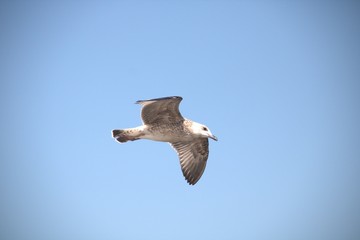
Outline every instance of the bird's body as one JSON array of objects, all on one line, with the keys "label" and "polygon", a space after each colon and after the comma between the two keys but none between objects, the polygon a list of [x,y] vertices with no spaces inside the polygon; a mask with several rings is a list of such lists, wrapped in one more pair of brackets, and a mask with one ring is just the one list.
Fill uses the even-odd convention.
[{"label": "bird's body", "polygon": [[145,128],[148,134],[149,139],[157,141],[167,142],[180,141],[192,141],[189,129],[186,127],[190,125],[190,123],[188,120],[178,122],[165,124],[155,124],[148,126]]},{"label": "bird's body", "polygon": [[200,178],[205,168],[208,155],[208,138],[217,139],[206,126],[189,120],[182,117],[179,111],[179,105],[182,98],[180,97],[168,97],[164,98],[136,101],[143,106],[141,114],[144,125],[138,127],[112,131],[112,135],[120,143],[142,139],[146,139],[164,142],[169,142],[179,155],[181,167],[184,175],[189,184],[195,184]]},{"label": "bird's body", "polygon": [[[172,123],[155,124],[151,124],[141,126],[134,128],[127,129],[121,130],[127,132],[125,136],[129,139],[125,139],[124,143],[129,140],[146,139],[157,141],[165,142],[182,141],[191,141],[193,138],[188,127],[192,126],[190,120],[184,120],[184,121]],[[117,131],[116,129],[112,131]],[[121,142],[123,141],[118,141]]]}]

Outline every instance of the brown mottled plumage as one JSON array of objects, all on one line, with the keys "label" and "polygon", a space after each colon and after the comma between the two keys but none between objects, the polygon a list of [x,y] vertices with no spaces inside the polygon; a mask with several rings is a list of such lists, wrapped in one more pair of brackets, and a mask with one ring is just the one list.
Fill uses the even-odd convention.
[{"label": "brown mottled plumage", "polygon": [[178,154],[183,174],[189,184],[193,185],[199,180],[203,173],[205,168],[209,153],[208,146],[208,137],[217,141],[217,138],[211,134],[210,130],[205,126],[187,119],[183,118],[179,111],[179,104],[183,98],[175,96],[169,97],[138,101],[135,103],[142,105],[141,117],[143,121],[143,125],[138,127],[112,131],[113,137],[119,142],[123,143],[128,141],[132,141],[140,139],[147,139],[165,142],[169,142]]}]

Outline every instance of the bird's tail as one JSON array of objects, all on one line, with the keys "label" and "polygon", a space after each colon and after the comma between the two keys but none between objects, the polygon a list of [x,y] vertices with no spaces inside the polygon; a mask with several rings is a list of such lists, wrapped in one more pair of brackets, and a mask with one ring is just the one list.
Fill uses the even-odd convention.
[{"label": "bird's tail", "polygon": [[120,129],[112,130],[112,135],[118,142],[123,143],[129,141],[139,140],[142,135],[142,131],[136,128],[130,128],[128,129]]}]

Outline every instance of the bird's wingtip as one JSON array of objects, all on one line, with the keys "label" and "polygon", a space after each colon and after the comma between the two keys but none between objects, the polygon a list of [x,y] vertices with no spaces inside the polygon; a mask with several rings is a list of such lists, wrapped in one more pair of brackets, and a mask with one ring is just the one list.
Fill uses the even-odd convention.
[{"label": "bird's wingtip", "polygon": [[181,101],[183,98],[180,96],[172,96],[168,97],[164,97],[151,99],[145,100],[139,100],[134,103],[136,104],[140,104],[144,102],[153,101],[169,100],[170,99],[177,99]]}]

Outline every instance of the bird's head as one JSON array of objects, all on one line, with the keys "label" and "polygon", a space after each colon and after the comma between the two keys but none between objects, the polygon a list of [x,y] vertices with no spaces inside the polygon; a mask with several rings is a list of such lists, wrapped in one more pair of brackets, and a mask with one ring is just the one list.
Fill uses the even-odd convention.
[{"label": "bird's head", "polygon": [[203,137],[210,138],[216,141],[218,140],[216,136],[213,135],[208,127],[202,124],[201,124],[194,122],[193,121],[192,127],[193,133],[199,136],[199,137]]}]

